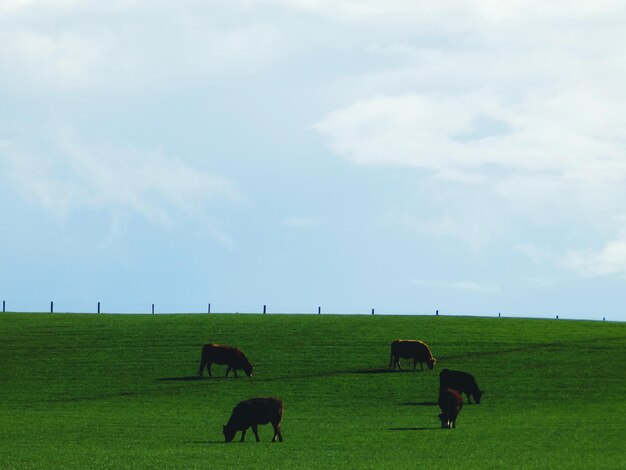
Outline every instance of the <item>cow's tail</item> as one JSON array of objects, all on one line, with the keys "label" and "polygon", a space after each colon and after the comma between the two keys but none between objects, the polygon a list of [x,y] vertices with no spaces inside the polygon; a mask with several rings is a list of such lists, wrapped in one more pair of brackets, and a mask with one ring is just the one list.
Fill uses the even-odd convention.
[{"label": "cow's tail", "polygon": [[199,367],[197,374],[197,376],[201,377],[203,373],[204,369],[207,364],[207,362],[205,353],[205,349],[204,346],[202,350],[201,357]]}]

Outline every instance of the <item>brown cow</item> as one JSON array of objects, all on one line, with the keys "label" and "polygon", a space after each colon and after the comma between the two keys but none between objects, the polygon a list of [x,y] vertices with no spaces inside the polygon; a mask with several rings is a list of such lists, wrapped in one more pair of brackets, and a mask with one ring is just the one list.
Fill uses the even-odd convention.
[{"label": "brown cow", "polygon": [[258,425],[263,424],[271,423],[274,430],[274,435],[271,442],[276,442],[276,436],[281,443],[283,440],[280,427],[283,413],[283,403],[281,399],[271,397],[266,398],[253,398],[240,402],[233,410],[230,418],[227,424],[223,426],[223,432],[226,442],[231,442],[238,430],[242,432],[240,442],[244,442],[247,429],[251,426],[257,442],[259,442]]},{"label": "brown cow", "polygon": [[438,416],[441,422],[441,428],[456,428],[456,419],[463,405],[463,400],[461,395],[458,391],[448,388],[444,389],[442,388],[439,392],[439,398],[438,403],[441,410],[442,411]]},{"label": "brown cow", "polygon": [[434,368],[436,361],[431,352],[427,344],[418,340],[396,340],[391,343],[390,369],[402,369],[400,362],[400,358],[412,358],[414,362],[413,369],[415,371],[417,362],[419,362],[421,366],[421,370],[424,370],[423,363],[426,362],[430,370]]},{"label": "brown cow", "polygon": [[211,364],[214,363],[222,365],[227,364],[226,378],[232,368],[235,377],[237,377],[237,370],[243,369],[247,376],[252,376],[253,372],[253,366],[246,357],[244,353],[235,347],[225,345],[213,344],[207,344],[203,346],[201,360],[197,375],[201,377],[206,366],[210,377],[212,376],[211,369]]}]

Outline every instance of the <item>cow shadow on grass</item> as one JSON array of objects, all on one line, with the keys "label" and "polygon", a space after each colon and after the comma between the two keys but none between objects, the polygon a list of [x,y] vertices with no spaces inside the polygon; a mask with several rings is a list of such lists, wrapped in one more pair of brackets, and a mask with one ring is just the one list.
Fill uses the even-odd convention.
[{"label": "cow shadow on grass", "polygon": [[203,445],[225,444],[227,443],[223,440],[219,441],[215,440],[216,441],[191,441],[187,442],[188,444]]},{"label": "cow shadow on grass", "polygon": [[425,401],[423,402],[408,402],[398,403],[398,405],[405,406],[437,406],[438,404],[437,402],[429,401]]},{"label": "cow shadow on grass", "polygon": [[221,376],[204,376],[200,377],[196,376],[182,376],[178,377],[168,377],[155,379],[160,382],[189,382],[204,381],[211,382],[225,380],[229,381],[232,380],[238,380],[241,378],[231,376],[227,377]]},{"label": "cow shadow on grass", "polygon": [[[386,368],[379,368],[377,369],[367,369],[337,370],[315,374],[308,374],[300,375],[299,378],[308,378],[329,377],[349,374],[368,375],[391,374],[425,372],[418,369],[414,371],[411,369],[393,370]],[[227,380],[238,379],[232,376],[228,377],[220,376],[194,376],[186,376],[159,378],[158,381],[165,382],[189,382],[207,380],[218,380],[220,379]],[[268,382],[288,380],[295,377],[290,376],[268,377],[254,377],[254,382]]]},{"label": "cow shadow on grass", "polygon": [[420,431],[433,430],[440,429],[437,427],[399,427],[397,428],[389,428],[389,431]]},{"label": "cow shadow on grass", "polygon": [[187,381],[198,381],[211,379],[214,378],[209,376],[205,377],[194,376],[196,375],[192,376],[170,377],[164,378],[160,378],[156,380],[161,381],[183,382]]},{"label": "cow shadow on grass", "polygon": [[358,374],[383,374],[395,372],[395,371],[388,369],[358,369],[356,370],[350,370],[346,371],[347,373]]},{"label": "cow shadow on grass", "polygon": [[357,374],[391,374],[406,373],[410,373],[421,372],[420,369],[414,370],[410,369],[406,369],[396,370],[385,368],[378,369],[365,369],[351,370],[345,371],[346,373]]}]

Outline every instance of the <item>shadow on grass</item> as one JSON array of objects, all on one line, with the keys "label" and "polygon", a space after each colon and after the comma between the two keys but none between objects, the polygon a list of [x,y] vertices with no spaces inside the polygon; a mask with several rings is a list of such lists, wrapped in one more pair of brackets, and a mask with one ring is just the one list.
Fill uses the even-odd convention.
[{"label": "shadow on grass", "polygon": [[386,369],[361,369],[357,370],[352,370],[346,371],[347,373],[360,374],[382,374],[395,372],[397,372],[392,370]]},{"label": "shadow on grass", "polygon": [[398,405],[405,406],[437,406],[438,404],[437,402],[427,401],[425,402],[410,402],[398,403]]},{"label": "shadow on grass", "polygon": [[189,444],[200,444],[204,445],[209,444],[225,444],[227,443],[223,440],[219,441],[196,441],[186,442]]},{"label": "shadow on grass", "polygon": [[[258,382],[267,382],[282,381],[297,378],[302,379],[326,377],[331,377],[349,374],[368,375],[408,373],[423,372],[419,370],[414,371],[409,369],[395,370],[384,368],[379,369],[369,369],[337,370],[313,374],[306,374],[296,377],[291,375],[274,377],[256,377],[248,379]],[[194,375],[192,376],[169,377],[156,379],[159,381],[172,382],[188,382],[206,380],[231,379],[247,379],[246,377],[242,377],[206,376],[199,377]]]},{"label": "shadow on grass", "polygon": [[199,381],[204,380],[213,379],[213,377],[206,376],[200,377],[194,375],[194,376],[171,377],[167,378],[159,378],[158,381],[177,381],[175,382],[182,381]]},{"label": "shadow on grass", "polygon": [[437,427],[403,427],[401,428],[389,428],[390,431],[418,431],[433,430],[440,429]]},{"label": "shadow on grass", "polygon": [[183,376],[179,377],[173,377],[161,378],[157,379],[158,381],[181,382],[204,381],[227,380],[235,380],[244,379],[241,377],[237,377],[231,376],[227,377],[221,376],[204,376],[200,377],[196,376]]},{"label": "shadow on grass", "polygon": [[406,369],[396,370],[386,369],[368,369],[352,370],[346,371],[347,373],[358,374],[389,374],[406,373],[423,372],[419,369],[414,370],[410,369]]}]

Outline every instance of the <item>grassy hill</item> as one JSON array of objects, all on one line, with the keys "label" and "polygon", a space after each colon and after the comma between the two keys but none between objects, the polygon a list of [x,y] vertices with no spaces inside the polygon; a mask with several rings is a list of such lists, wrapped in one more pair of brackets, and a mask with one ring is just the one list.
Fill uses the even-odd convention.
[{"label": "grassy hill", "polygon": [[[45,314],[0,314],[0,468],[395,468],[626,468],[626,323],[460,317],[288,315],[166,315],[160,316]],[[284,398],[283,444],[271,444],[271,425],[260,427],[261,443],[256,444],[250,430],[246,443],[224,444],[221,428],[236,403],[249,397],[270,395]],[[453,430],[440,429],[437,414],[438,372],[445,367],[473,372],[485,394],[481,405],[465,405]],[[225,367],[213,365],[214,378],[195,379],[201,347],[209,341],[239,346],[255,365],[255,377],[224,378]],[[435,371],[388,371],[390,341],[397,338],[420,338],[428,343],[438,361]]]}]

